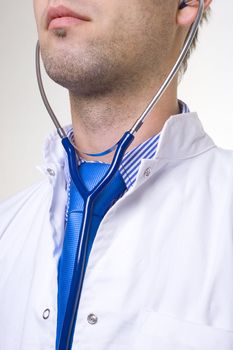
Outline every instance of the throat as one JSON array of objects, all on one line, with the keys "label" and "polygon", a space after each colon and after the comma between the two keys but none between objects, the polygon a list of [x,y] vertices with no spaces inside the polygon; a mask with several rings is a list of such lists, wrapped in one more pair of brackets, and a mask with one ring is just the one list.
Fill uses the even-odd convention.
[{"label": "throat", "polygon": [[[136,121],[141,115],[147,106],[150,98],[145,103],[145,96],[149,96],[153,97],[154,89],[152,87],[150,92],[142,90],[136,93],[121,95],[102,96],[85,98],[70,93],[71,112],[74,135],[75,146],[82,152],[90,154],[97,154],[105,151],[112,147],[120,140],[124,133],[130,130]],[[177,99],[176,89],[171,85],[156,106],[144,124],[137,133],[135,139],[128,149],[128,152],[135,147],[161,131],[166,120],[172,115],[179,113],[179,107]],[[113,157],[114,153],[106,154],[100,157],[94,157],[83,154],[80,155],[87,160],[94,160],[106,162],[111,162]]]},{"label": "throat", "polygon": [[[134,122],[134,112],[131,113],[122,106],[122,101],[118,101],[114,104],[107,100],[103,102],[95,101],[86,103],[83,101],[71,99],[71,110],[75,144],[78,149],[82,152],[94,154],[106,151],[117,143],[126,131],[130,129]],[[112,158],[114,153],[110,153],[101,157],[95,157],[93,158],[84,154],[80,154],[84,159],[91,160],[97,160],[109,162]]]}]

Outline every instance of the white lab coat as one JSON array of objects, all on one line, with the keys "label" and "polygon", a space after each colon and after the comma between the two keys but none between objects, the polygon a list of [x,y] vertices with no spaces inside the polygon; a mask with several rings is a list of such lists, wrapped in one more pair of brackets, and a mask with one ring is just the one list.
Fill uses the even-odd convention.
[{"label": "white lab coat", "polygon": [[[135,186],[109,210],[98,231],[87,269],[73,343],[73,350],[233,350],[233,152],[217,148],[204,131],[195,113],[190,114],[173,116],[164,125],[155,159],[142,161]],[[64,152],[57,137],[51,137],[45,149],[45,170],[47,179],[3,203],[0,210],[0,350],[51,350],[55,348],[57,305],[57,267],[63,239],[64,215],[66,203],[66,184],[64,174]],[[93,325],[87,322],[90,314],[94,314],[99,320]]]}]

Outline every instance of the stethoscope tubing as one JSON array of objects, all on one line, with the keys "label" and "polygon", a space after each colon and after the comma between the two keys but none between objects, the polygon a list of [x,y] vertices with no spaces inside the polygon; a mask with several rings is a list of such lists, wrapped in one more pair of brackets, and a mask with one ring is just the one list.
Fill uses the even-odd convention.
[{"label": "stethoscope tubing", "polygon": [[67,152],[70,170],[72,179],[76,187],[79,191],[84,201],[84,210],[80,233],[80,241],[78,245],[76,253],[74,270],[72,278],[70,291],[67,304],[60,340],[59,349],[66,350],[71,349],[72,345],[75,323],[77,316],[85,273],[85,269],[87,262],[87,252],[90,235],[90,228],[94,203],[97,198],[112,179],[116,173],[120,165],[126,150],[133,141],[135,137],[127,131],[119,142],[110,167],[103,179],[97,184],[93,190],[88,191],[83,182],[77,170],[76,154],[73,147],[68,138],[62,140],[63,145]]},{"label": "stethoscope tubing", "polygon": [[110,167],[107,173],[104,177],[95,187],[92,191],[88,191],[83,183],[78,171],[77,164],[76,150],[75,146],[69,139],[65,131],[61,126],[50,105],[45,92],[41,76],[40,61],[40,46],[38,41],[36,48],[36,69],[38,84],[42,99],[62,141],[68,157],[70,173],[76,187],[80,193],[84,201],[84,213],[82,222],[80,235],[81,239],[80,243],[77,248],[75,264],[68,301],[59,344],[58,350],[71,350],[76,321],[81,295],[87,261],[87,253],[90,230],[90,226],[92,218],[93,207],[96,199],[111,180],[118,169],[125,153],[128,148],[133,141],[136,134],[143,124],[146,118],[155,106],[177,73],[190,48],[199,25],[204,11],[204,0],[199,0],[198,12],[195,20],[190,29],[181,52],[173,68],[159,90],[148,105],[146,109],[138,119],[131,129],[124,134],[119,142],[108,150],[101,153],[106,154],[115,149],[115,153]]}]

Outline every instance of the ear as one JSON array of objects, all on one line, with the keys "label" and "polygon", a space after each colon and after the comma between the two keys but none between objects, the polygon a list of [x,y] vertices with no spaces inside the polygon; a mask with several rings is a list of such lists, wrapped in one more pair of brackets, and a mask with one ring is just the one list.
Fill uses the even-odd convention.
[{"label": "ear", "polygon": [[[197,14],[198,8],[198,0],[196,2],[195,0],[190,4],[189,4],[185,7],[181,9],[178,9],[177,16],[177,24],[180,26],[191,26],[195,19]],[[206,0],[204,1],[205,5],[205,10],[209,7],[212,1],[213,0]]]}]

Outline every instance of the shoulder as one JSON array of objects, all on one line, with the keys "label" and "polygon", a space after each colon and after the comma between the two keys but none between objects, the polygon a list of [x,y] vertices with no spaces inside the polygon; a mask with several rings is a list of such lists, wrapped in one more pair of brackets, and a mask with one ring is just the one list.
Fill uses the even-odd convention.
[{"label": "shoulder", "polygon": [[217,182],[217,180],[226,182],[225,183],[225,185],[229,185],[231,183],[233,186],[233,151],[231,150],[224,149],[216,146],[208,152],[207,151],[206,159],[205,163],[203,163],[204,168],[210,177],[215,177]]},{"label": "shoulder", "polygon": [[19,224],[25,220],[29,220],[33,217],[37,215],[43,208],[48,208],[47,204],[50,199],[51,187],[47,180],[43,180],[24,190],[20,192],[6,200],[0,203],[0,240],[7,229],[15,223]]},{"label": "shoulder", "polygon": [[213,148],[213,151],[215,155],[220,161],[225,162],[226,166],[227,164],[230,165],[233,161],[233,150],[227,149],[225,149],[221,147],[215,146],[217,147]]}]

